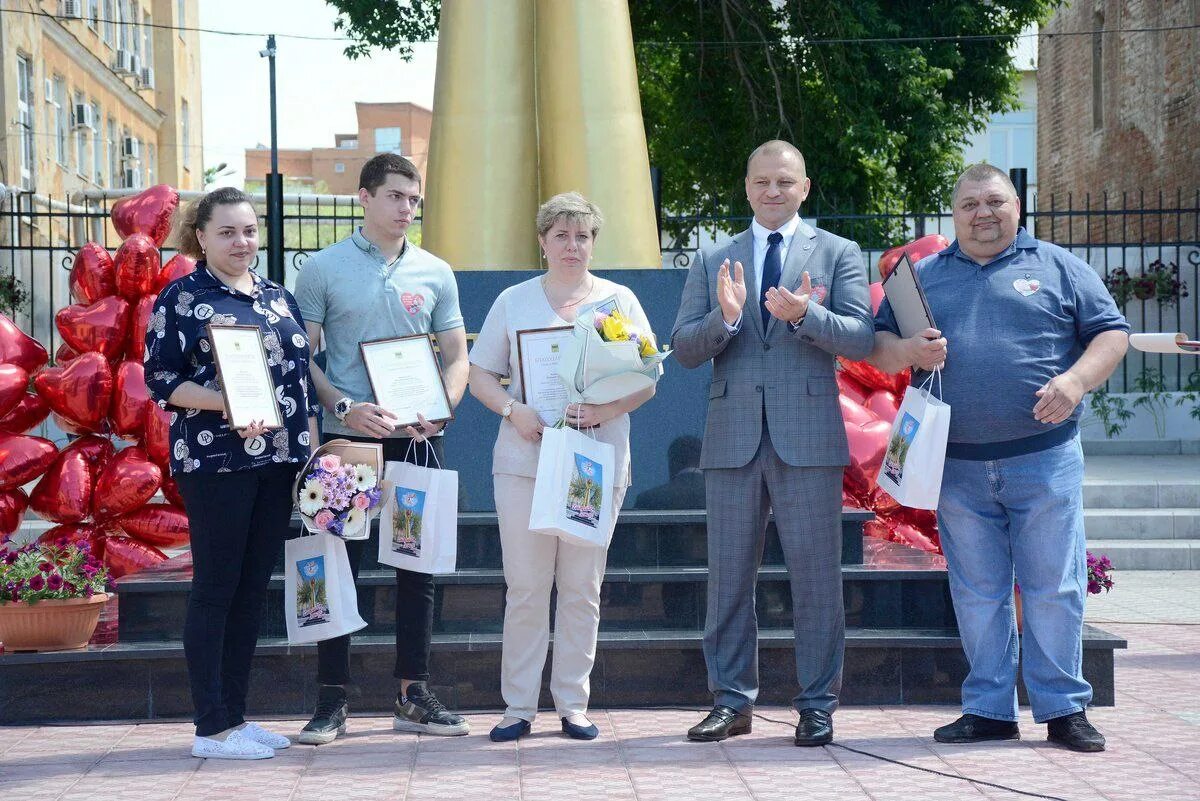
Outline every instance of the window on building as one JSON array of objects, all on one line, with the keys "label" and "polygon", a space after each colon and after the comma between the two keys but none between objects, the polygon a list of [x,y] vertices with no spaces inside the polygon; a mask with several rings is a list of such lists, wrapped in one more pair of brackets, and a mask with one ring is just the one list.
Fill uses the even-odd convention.
[{"label": "window on building", "polygon": [[143,40],[143,68],[149,67],[152,68],[154,64],[153,37],[153,30],[149,10],[143,14],[143,24],[142,28]]},{"label": "window on building", "polygon": [[130,22],[128,26],[130,33],[130,47],[137,55],[140,63],[144,57],[142,46],[142,38],[140,26],[141,17],[140,10],[138,3],[134,2],[130,4],[128,21]]},{"label": "window on building", "polygon": [[103,35],[103,41],[111,47],[116,41],[117,20],[114,0],[103,0],[104,6]]},{"label": "window on building", "polygon": [[345,164],[341,162],[334,162],[334,172],[340,174],[345,172]]},{"label": "window on building", "polygon": [[89,0],[88,7],[88,26],[94,31],[99,30],[100,20],[100,0]]},{"label": "window on building", "polygon": [[376,152],[388,152],[401,153],[401,129],[398,127],[390,127],[388,128],[379,128],[375,129],[375,148]]},{"label": "window on building", "polygon": [[86,114],[91,108],[87,105],[84,97],[81,92],[74,93],[71,111],[72,115],[72,135],[74,136],[76,169],[80,176],[86,177],[89,163],[87,148],[90,129],[85,127],[86,119]]},{"label": "window on building", "polygon": [[52,104],[54,121],[55,143],[55,157],[57,162],[65,166],[68,162],[69,157],[68,146],[68,115],[66,89],[66,83],[64,78],[56,75],[52,80],[53,95]]},{"label": "window on building", "polygon": [[177,0],[177,18],[176,23],[180,39],[184,38],[184,32],[183,28],[186,27],[186,8],[187,0]]},{"label": "window on building", "polygon": [[357,138],[352,138],[348,139],[344,139],[339,142],[339,149],[349,149],[353,150],[358,148],[359,142]]},{"label": "window on building", "polygon": [[130,42],[131,26],[127,24],[130,20],[127,0],[118,0],[116,4],[116,10],[118,23],[117,27],[118,45],[118,50],[130,50]]},{"label": "window on building", "polygon": [[1100,10],[1094,14],[1093,22],[1094,24],[1092,42],[1092,113],[1093,129],[1098,130],[1104,127],[1103,86],[1103,39],[1104,15]]},{"label": "window on building", "polygon": [[181,99],[180,104],[180,130],[181,150],[180,157],[183,169],[190,169],[190,132],[189,107],[186,100]]},{"label": "window on building", "polygon": [[146,145],[146,186],[153,186],[157,181],[157,160],[156,145],[148,143]]},{"label": "window on building", "polygon": [[18,106],[18,123],[20,130],[20,184],[23,189],[32,190],[34,186],[35,141],[33,105],[33,72],[31,60],[24,56],[18,56],[18,80],[17,84]]},{"label": "window on building", "polygon": [[104,169],[105,161],[103,128],[101,110],[98,102],[93,101],[92,105],[93,127],[93,182],[99,186],[104,186]]},{"label": "window on building", "polygon": [[119,185],[120,167],[120,143],[118,139],[117,127],[114,118],[110,116],[107,121],[107,131],[106,146],[108,157],[108,172],[106,177],[105,186],[111,188]]}]

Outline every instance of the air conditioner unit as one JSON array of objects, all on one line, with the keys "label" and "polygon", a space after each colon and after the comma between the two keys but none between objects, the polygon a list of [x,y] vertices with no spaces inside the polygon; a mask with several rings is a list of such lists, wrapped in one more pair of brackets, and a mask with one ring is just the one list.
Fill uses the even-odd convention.
[{"label": "air conditioner unit", "polygon": [[134,55],[132,51],[124,50],[117,50],[116,55],[116,59],[114,69],[118,74],[133,74],[132,66],[132,62]]},{"label": "air conditioner unit", "polygon": [[60,17],[70,19],[83,19],[83,5],[82,0],[59,0],[58,7]]},{"label": "air conditioner unit", "polygon": [[130,64],[129,73],[136,78],[140,78],[141,72],[141,57],[136,53],[130,53]]},{"label": "air conditioner unit", "polygon": [[151,67],[143,67],[140,72],[139,87],[142,89],[155,89],[155,82],[154,69]]},{"label": "air conditioner unit", "polygon": [[140,159],[140,141],[134,137],[124,137],[123,141],[122,154],[123,158],[127,160],[136,160]]},{"label": "air conditioner unit", "polygon": [[89,104],[83,103],[76,103],[73,107],[73,128],[77,129],[81,128],[94,130],[95,126],[95,121],[93,115],[93,109]]}]

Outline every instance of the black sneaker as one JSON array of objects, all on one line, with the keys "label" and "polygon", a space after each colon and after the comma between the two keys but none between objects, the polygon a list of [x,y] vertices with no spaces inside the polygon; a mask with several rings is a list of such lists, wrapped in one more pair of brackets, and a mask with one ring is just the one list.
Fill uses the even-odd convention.
[{"label": "black sneaker", "polygon": [[1106,740],[1088,721],[1084,712],[1080,711],[1047,721],[1048,731],[1047,739],[1065,746],[1070,750],[1082,752],[1100,752],[1105,750]]},{"label": "black sneaker", "polygon": [[967,713],[954,722],[938,728],[934,733],[934,740],[943,743],[972,743],[976,742],[1020,739],[1018,726],[1016,722],[992,719]]},{"label": "black sneaker", "polygon": [[393,725],[394,730],[446,736],[469,735],[469,725],[463,717],[450,712],[445,707],[424,682],[414,682],[409,685],[407,695],[399,694],[396,701]]},{"label": "black sneaker", "polygon": [[317,706],[312,718],[303,728],[298,736],[297,741],[303,744],[321,745],[332,742],[347,730],[348,706],[346,693],[344,687],[333,685],[320,685]]}]

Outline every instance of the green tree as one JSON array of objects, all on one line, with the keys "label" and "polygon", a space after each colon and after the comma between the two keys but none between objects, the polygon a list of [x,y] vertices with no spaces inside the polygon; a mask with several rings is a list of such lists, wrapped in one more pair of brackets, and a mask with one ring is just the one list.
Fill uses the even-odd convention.
[{"label": "green tree", "polygon": [[[642,104],[651,162],[663,170],[662,202],[671,213],[744,217],[750,214],[742,186],[744,155],[769,138],[788,138],[804,151],[813,185],[808,214],[874,214],[900,208],[929,213],[943,207],[961,164],[961,149],[969,135],[982,129],[992,114],[1016,108],[1018,77],[1008,51],[1027,24],[1044,21],[1062,0],[932,0],[857,0],[814,2],[759,0],[629,0]],[[384,4],[369,0],[327,0],[340,14],[334,26],[354,39],[345,52],[351,57],[365,56],[375,46],[412,58],[412,43],[436,38],[440,0],[410,0]],[[839,232],[867,239],[864,244],[889,244],[900,232],[880,223],[845,223]],[[745,221],[729,220],[724,228],[739,229]]]}]

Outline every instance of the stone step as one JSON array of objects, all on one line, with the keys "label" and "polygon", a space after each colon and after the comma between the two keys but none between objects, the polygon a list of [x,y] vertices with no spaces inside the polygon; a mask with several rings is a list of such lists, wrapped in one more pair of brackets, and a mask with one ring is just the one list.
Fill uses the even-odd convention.
[{"label": "stone step", "polygon": [[[187,718],[192,714],[182,643],[176,639],[156,642],[91,646],[81,651],[38,654],[14,653],[0,655],[0,725]],[[842,703],[846,705],[959,704],[967,665],[955,630],[847,628]],[[591,679],[592,708],[711,704],[699,629],[655,632],[601,632]],[[500,676],[501,637],[497,634],[435,635],[431,656],[432,687],[449,707],[460,710],[501,709]],[[263,638],[259,640],[248,696],[250,714],[301,717],[310,714],[316,702],[316,645],[289,646],[284,640]],[[355,636],[352,654],[354,682],[350,687],[352,709],[359,713],[390,713],[396,688],[393,676],[394,637]],[[796,687],[793,632],[789,629],[763,628],[759,638],[760,703],[788,705]],[[1093,704],[1110,707],[1114,702],[1113,652],[1128,646],[1124,640],[1088,625],[1083,636],[1083,673],[1094,688]],[[548,689],[548,659],[540,705],[553,708]]]},{"label": "stone step", "polygon": [[1085,509],[1085,529],[1090,540],[1200,540],[1200,507],[1183,508]]},{"label": "stone step", "polygon": [[1200,478],[1193,481],[1167,479],[1161,482],[1147,481],[1129,481],[1093,480],[1085,479],[1083,490],[1084,509],[1146,509],[1169,508],[1200,508]]},{"label": "stone step", "polygon": [[1094,554],[1108,556],[1117,570],[1200,570],[1200,541],[1167,539],[1141,540],[1088,539],[1087,549]]}]

